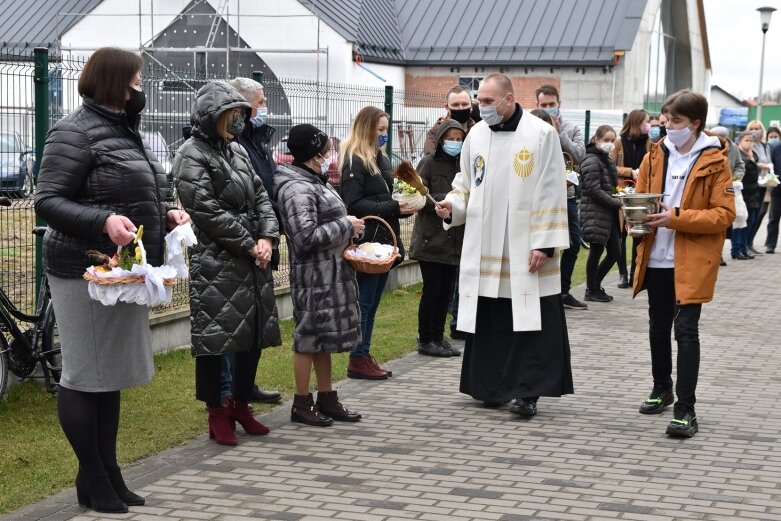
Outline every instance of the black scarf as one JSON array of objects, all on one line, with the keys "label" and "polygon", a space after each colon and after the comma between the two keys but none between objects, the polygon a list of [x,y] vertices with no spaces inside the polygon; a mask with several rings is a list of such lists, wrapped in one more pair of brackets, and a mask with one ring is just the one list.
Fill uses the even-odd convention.
[{"label": "black scarf", "polygon": [[308,172],[315,176],[318,179],[325,185],[328,181],[328,175],[320,172],[316,172],[311,168],[303,163],[293,162],[292,165]]},{"label": "black scarf", "polygon": [[632,169],[639,169],[641,163],[647,151],[646,146],[647,140],[649,139],[648,135],[640,135],[637,139],[633,140],[630,137],[628,133],[621,136],[623,152],[623,166]]}]

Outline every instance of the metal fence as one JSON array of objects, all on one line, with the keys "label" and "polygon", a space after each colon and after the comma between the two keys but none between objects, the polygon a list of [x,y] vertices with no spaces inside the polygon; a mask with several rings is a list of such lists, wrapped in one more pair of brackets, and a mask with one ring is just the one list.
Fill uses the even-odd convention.
[{"label": "metal fence", "polygon": [[[77,83],[84,61],[49,58],[46,78],[37,77],[32,55],[20,56],[0,55],[0,140],[3,159],[0,163],[0,194],[14,198],[12,206],[0,208],[0,256],[2,263],[0,283],[15,303],[32,311],[35,292],[35,273],[40,264],[40,254],[30,230],[35,224],[31,193],[34,187],[35,152],[43,146],[36,137],[36,121],[52,124],[80,105]],[[390,152],[393,163],[406,159],[416,162],[420,159],[427,130],[443,115],[444,93],[414,92],[372,87],[283,79],[263,82],[267,99],[275,100],[270,106],[283,109],[269,114],[269,123],[277,129],[272,144],[277,162],[290,161],[285,142],[287,133],[292,125],[307,122],[319,127],[338,141],[344,139],[357,112],[369,104],[391,112]],[[147,96],[147,107],[143,114],[141,131],[169,174],[176,152],[183,141],[182,128],[189,124],[192,105],[197,91],[205,82],[217,78],[169,69],[148,61],[142,74],[142,86]],[[275,287],[288,285],[289,266],[286,247],[282,245],[282,264],[274,274]],[[188,284],[182,280],[175,288],[174,299],[170,307],[187,306]],[[402,240],[407,244],[411,234],[412,218],[402,221]],[[36,105],[36,93],[40,96],[42,88],[48,96],[48,107]],[[40,110],[45,110],[49,117],[42,119]]]}]

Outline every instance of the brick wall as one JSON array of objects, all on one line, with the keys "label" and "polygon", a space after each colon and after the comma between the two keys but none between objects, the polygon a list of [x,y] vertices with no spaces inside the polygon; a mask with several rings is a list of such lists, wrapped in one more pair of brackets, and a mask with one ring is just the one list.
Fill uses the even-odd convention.
[{"label": "brick wall", "polygon": [[[430,74],[414,74],[406,73],[405,78],[405,90],[423,92],[441,95],[443,103],[445,95],[452,86],[458,84],[460,74],[454,73],[441,74],[446,70],[440,71],[433,70]],[[513,83],[517,99],[525,109],[531,109],[537,106],[534,91],[543,84],[551,84],[560,89],[560,76],[536,76],[522,75],[520,76],[510,76]],[[480,73],[480,77],[486,75],[490,72]]]}]

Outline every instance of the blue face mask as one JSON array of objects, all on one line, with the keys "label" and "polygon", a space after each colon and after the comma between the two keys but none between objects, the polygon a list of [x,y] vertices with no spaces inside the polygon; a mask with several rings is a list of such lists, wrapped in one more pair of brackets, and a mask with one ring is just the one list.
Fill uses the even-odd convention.
[{"label": "blue face mask", "polygon": [[460,154],[462,148],[463,142],[458,141],[444,140],[442,147],[444,152],[450,156],[454,157]]},{"label": "blue face mask", "polygon": [[549,108],[542,109],[552,117],[558,117],[559,115],[559,108],[557,107],[549,107]]},{"label": "blue face mask", "polygon": [[781,144],[781,140],[777,138],[772,138],[768,140],[768,144],[774,147],[779,146],[777,145]]},{"label": "blue face mask", "polygon": [[379,147],[384,147],[388,140],[388,134],[386,133],[382,133],[384,134],[379,135],[377,139],[378,148]]},{"label": "blue face mask", "polygon": [[256,115],[250,120],[254,127],[258,128],[266,123],[268,113],[268,109],[265,107],[257,109]]},{"label": "blue face mask", "polygon": [[651,139],[655,139],[659,138],[661,134],[661,130],[660,127],[656,126],[652,126],[649,131],[649,134],[648,134]]}]

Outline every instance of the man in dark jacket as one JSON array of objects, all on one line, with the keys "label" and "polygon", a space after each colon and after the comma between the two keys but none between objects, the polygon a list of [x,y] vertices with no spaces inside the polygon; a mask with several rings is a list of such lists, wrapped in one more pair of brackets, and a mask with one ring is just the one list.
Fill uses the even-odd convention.
[{"label": "man in dark jacket", "polygon": [[[271,151],[270,141],[275,132],[274,128],[266,124],[267,110],[263,86],[258,82],[248,78],[238,77],[229,82],[250,104],[252,108],[250,124],[246,125],[241,135],[236,139],[249,155],[253,168],[262,181],[278,221],[279,215],[274,188],[273,177],[276,167]],[[270,403],[281,401],[281,394],[277,391],[270,391],[264,390],[255,385],[253,390],[252,401]],[[272,253],[271,266],[274,270],[278,269],[279,261],[279,249],[275,248]],[[230,377],[230,357],[227,357],[224,367],[223,377]],[[228,386],[223,382],[223,389]]]},{"label": "man in dark jacket", "polygon": [[[551,118],[552,123],[558,134],[562,150],[571,156],[573,167],[577,167],[583,159],[585,154],[585,143],[579,127],[561,117],[560,110],[561,103],[556,86],[546,84],[537,89],[535,93],[538,108],[546,111]],[[561,263],[561,290],[564,307],[570,309],[587,309],[587,304],[579,301],[569,293],[571,286],[572,275],[577,259],[581,242],[581,235],[575,186],[567,181],[567,201],[570,241],[570,247],[562,252]]]},{"label": "man in dark jacket", "polygon": [[447,93],[445,106],[447,110],[447,114],[438,120],[427,133],[423,151],[423,155],[429,155],[434,153],[437,148],[437,134],[441,125],[445,120],[450,119],[455,120],[461,124],[465,132],[468,132],[475,123],[471,116],[473,107],[469,89],[459,85],[455,85]]}]

